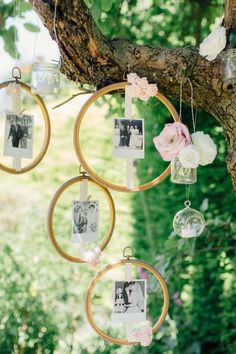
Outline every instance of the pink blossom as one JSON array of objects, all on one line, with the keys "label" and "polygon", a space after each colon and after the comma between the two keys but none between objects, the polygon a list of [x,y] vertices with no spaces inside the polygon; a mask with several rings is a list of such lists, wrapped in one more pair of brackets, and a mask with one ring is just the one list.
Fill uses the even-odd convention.
[{"label": "pink blossom", "polygon": [[139,80],[139,76],[135,73],[129,73],[131,74],[127,74],[127,81],[132,84],[136,84],[136,81]]},{"label": "pink blossom", "polygon": [[132,342],[130,343],[137,342],[135,343],[139,342],[142,346],[149,346],[152,341],[152,329],[150,325],[145,325],[144,327],[137,329],[133,328],[129,328],[128,331],[128,342]]},{"label": "pink blossom", "polygon": [[177,157],[181,149],[190,144],[191,140],[189,132],[187,127],[183,124],[179,122],[172,123],[166,124],[160,135],[154,138],[153,141],[156,148],[159,152],[162,157],[164,161],[170,161]]},{"label": "pink blossom", "polygon": [[102,253],[100,248],[98,247],[95,248],[91,250],[88,250],[83,253],[83,260],[87,263],[93,267],[95,267],[99,264],[100,260],[101,259],[99,259]]},{"label": "pink blossom", "polygon": [[156,95],[158,89],[156,84],[149,84],[147,78],[145,77],[141,78],[135,73],[131,73],[127,75],[127,81],[131,84],[130,87],[129,92],[131,93],[132,97],[137,97],[144,101],[146,101],[152,96]]}]

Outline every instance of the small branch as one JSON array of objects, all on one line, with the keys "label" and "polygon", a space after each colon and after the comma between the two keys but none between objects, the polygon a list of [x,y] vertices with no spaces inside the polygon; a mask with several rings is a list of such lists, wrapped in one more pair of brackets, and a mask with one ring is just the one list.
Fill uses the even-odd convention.
[{"label": "small branch", "polygon": [[52,108],[54,109],[58,108],[69,102],[78,96],[85,94],[92,93],[96,92],[93,90],[89,90],[83,89],[83,92],[80,92],[76,94],[74,94],[69,98],[59,104]]}]

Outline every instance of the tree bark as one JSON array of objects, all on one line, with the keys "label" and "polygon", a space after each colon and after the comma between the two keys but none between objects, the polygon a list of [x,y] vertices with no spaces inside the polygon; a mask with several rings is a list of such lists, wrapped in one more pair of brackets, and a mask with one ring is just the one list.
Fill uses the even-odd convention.
[{"label": "tree bark", "polygon": [[[159,91],[168,97],[178,99],[179,95],[180,82],[183,77],[189,77],[194,87],[194,106],[212,114],[223,128],[228,144],[227,167],[232,179],[233,185],[236,192],[236,91],[233,85],[228,86],[223,83],[222,78],[220,57],[211,62],[200,56],[197,48],[189,47],[175,49],[157,48],[150,46],[133,44],[126,40],[119,39],[111,40],[103,36],[93,20],[91,15],[83,0],[64,0],[57,3],[56,29],[62,61],[61,71],[70,79],[76,82],[94,84],[98,87],[123,80],[123,74],[127,69],[127,65],[140,76],[146,76],[150,82],[158,84]],[[55,36],[53,30],[53,17],[55,5],[55,0],[34,0],[34,6],[42,21],[49,31],[54,40]],[[229,33],[236,25],[236,0],[226,0],[224,23]],[[185,84],[183,92],[183,101],[189,103],[190,98],[189,89]]]}]

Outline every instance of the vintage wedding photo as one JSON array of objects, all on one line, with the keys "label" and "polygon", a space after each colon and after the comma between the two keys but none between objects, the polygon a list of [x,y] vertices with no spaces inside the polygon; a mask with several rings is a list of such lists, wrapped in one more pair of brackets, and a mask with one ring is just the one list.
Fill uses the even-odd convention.
[{"label": "vintage wedding photo", "polygon": [[7,112],[5,120],[5,130],[4,149],[4,153],[3,151],[4,156],[9,156],[16,157],[27,158],[31,159],[33,155],[33,139],[34,121],[34,117],[31,115],[18,115],[12,114]]},{"label": "vintage wedding photo", "polygon": [[113,122],[113,156],[120,158],[127,158],[140,159],[144,158],[144,119],[134,119],[130,120],[123,118],[115,118]]},{"label": "vintage wedding photo", "polygon": [[96,241],[98,238],[98,226],[99,216],[98,218],[99,210],[99,201],[84,201],[74,200],[72,207],[73,208],[72,215],[72,243],[81,242],[87,242]]},{"label": "vintage wedding photo", "polygon": [[125,281],[114,281],[113,305],[112,320],[114,322],[123,322],[128,323],[146,321],[146,280],[134,280],[129,282]]}]

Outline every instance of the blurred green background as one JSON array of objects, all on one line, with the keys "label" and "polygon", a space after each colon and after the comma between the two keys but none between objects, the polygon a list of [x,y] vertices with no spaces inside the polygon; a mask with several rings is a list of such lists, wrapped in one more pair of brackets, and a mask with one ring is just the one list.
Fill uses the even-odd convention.
[{"label": "blurred green background", "polygon": [[[86,266],[69,263],[62,259],[51,246],[46,229],[46,215],[51,197],[63,182],[79,173],[79,164],[73,148],[73,126],[80,107],[89,96],[84,95],[57,109],[52,108],[78,90],[75,85],[62,78],[62,88],[59,97],[45,99],[52,122],[52,138],[48,152],[41,164],[30,173],[20,176],[13,176],[1,172],[0,199],[0,354],[62,354],[93,353],[228,354],[236,354],[236,326],[235,239],[235,199],[225,162],[227,147],[222,129],[209,114],[199,111],[197,115],[197,128],[211,135],[218,147],[218,155],[213,164],[198,169],[198,183],[191,187],[190,196],[193,208],[200,209],[208,223],[204,232],[198,239],[181,239],[172,231],[172,220],[176,212],[184,207],[185,187],[171,183],[169,178],[151,190],[134,194],[123,194],[112,192],[117,211],[116,229],[113,236],[101,259],[101,267],[122,257],[122,249],[129,244],[134,247],[136,257],[149,263],[161,272],[168,285],[170,296],[170,307],[168,317],[148,348],[115,346],[103,341],[90,328],[86,320],[84,305],[86,288],[95,271]],[[223,1],[213,0],[197,1],[129,0],[86,0],[94,18],[105,35],[116,38],[126,38],[136,43],[172,47],[197,45],[220,20],[223,13]],[[101,100],[87,112],[80,135],[84,154],[97,173],[114,182],[124,183],[125,169],[124,162],[111,159],[111,137],[112,117],[123,116],[123,98],[118,95]],[[136,164],[136,182],[142,183],[153,178],[167,165],[161,160],[153,146],[152,139],[171,118],[165,108],[153,98],[146,103],[135,101],[135,115],[145,119],[146,158]],[[104,279],[97,287],[94,298],[94,313],[96,320],[106,330],[113,334],[124,335],[122,328],[113,325],[110,320],[111,302],[111,279]],[[14,36],[14,25],[21,34],[14,17],[17,1],[4,0],[0,4],[1,23],[0,32],[2,51],[15,55]],[[77,191],[74,187],[58,205],[55,214],[55,227],[59,241],[71,252],[77,252],[70,244],[70,209],[67,202],[77,196]],[[154,322],[160,313],[162,302],[162,294],[154,279],[149,277],[148,318]],[[36,153],[43,135],[43,129],[38,108],[25,96],[22,104],[36,116]],[[38,31],[30,5],[21,0],[18,20],[33,24],[25,26],[26,30]],[[101,218],[101,239],[107,227],[107,207],[105,203]],[[183,121],[191,128],[191,115],[189,106],[184,106]],[[24,80],[29,81],[31,67],[29,62],[22,63]],[[103,202],[103,196],[92,188],[89,193]],[[5,110],[4,95],[1,100],[1,113]],[[10,71],[0,73],[6,80],[10,75]],[[1,140],[3,135],[4,126],[1,118]],[[123,275],[114,273],[110,277],[114,279]],[[7,163],[11,163],[10,159],[3,159]],[[179,102],[173,102],[177,109]]]}]

